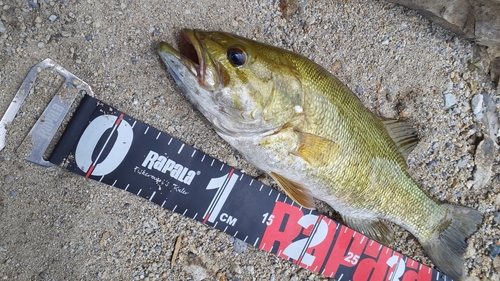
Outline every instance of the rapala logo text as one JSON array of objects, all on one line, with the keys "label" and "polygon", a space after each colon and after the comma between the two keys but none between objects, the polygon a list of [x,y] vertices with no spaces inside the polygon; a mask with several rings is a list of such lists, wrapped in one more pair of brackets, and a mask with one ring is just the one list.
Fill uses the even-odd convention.
[{"label": "rapala logo text", "polygon": [[146,157],[142,164],[143,167],[147,167],[149,170],[154,169],[164,173],[170,172],[170,176],[175,179],[180,181],[188,185],[190,185],[196,174],[196,172],[185,167],[166,157],[155,152],[151,150]]}]

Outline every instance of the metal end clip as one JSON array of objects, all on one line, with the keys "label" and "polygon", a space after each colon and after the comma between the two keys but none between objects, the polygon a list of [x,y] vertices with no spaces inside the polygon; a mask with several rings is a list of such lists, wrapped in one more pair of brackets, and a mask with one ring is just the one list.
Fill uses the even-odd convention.
[{"label": "metal end clip", "polygon": [[93,92],[88,84],[52,60],[48,58],[32,67],[4,115],[0,121],[0,151],[5,147],[5,143],[7,132],[7,127],[14,119],[27,95],[32,91],[39,72],[44,69],[51,68],[60,75],[65,78],[65,82],[68,89],[75,89],[75,91],[64,91],[61,93],[56,93],[53,98],[28,134],[32,139],[33,145],[30,154],[25,160],[45,167],[49,167],[55,165],[42,158],[50,143],[77,96],[78,92],[83,91],[87,94],[93,96]]}]

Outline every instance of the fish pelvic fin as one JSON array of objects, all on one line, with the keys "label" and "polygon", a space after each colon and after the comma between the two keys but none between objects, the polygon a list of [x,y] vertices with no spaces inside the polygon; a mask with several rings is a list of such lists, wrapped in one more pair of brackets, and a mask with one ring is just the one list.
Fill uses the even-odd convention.
[{"label": "fish pelvic fin", "polygon": [[393,240],[393,230],[385,223],[377,218],[360,218],[346,215],[342,215],[342,219],[346,225],[386,245],[390,244]]},{"label": "fish pelvic fin", "polygon": [[325,166],[329,164],[328,161],[336,157],[340,153],[338,144],[330,140],[313,134],[302,132],[295,130],[295,133],[298,135],[300,144],[296,151],[293,151],[292,154],[299,156],[311,165],[316,166]]},{"label": "fish pelvic fin", "polygon": [[391,119],[383,117],[379,117],[389,134],[392,139],[395,143],[400,154],[406,159],[411,152],[416,146],[418,142],[418,136],[416,131],[410,124],[406,122],[401,120]]},{"label": "fish pelvic fin", "polygon": [[460,280],[462,276],[462,272],[464,267],[464,260],[463,255],[467,247],[466,238],[476,231],[479,225],[482,221],[482,215],[479,211],[465,207],[446,204],[448,212],[445,218],[427,241],[419,241],[435,265],[444,273],[455,280]]},{"label": "fish pelvic fin", "polygon": [[271,172],[270,175],[286,193],[290,198],[299,204],[303,207],[310,209],[315,209],[315,204],[311,191],[299,184],[285,178],[277,173]]}]

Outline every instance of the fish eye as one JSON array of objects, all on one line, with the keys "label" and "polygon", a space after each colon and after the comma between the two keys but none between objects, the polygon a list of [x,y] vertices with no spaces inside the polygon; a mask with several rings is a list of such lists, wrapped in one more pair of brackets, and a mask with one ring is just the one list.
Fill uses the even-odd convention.
[{"label": "fish eye", "polygon": [[229,61],[232,65],[236,67],[240,67],[244,65],[246,63],[247,59],[247,55],[241,48],[237,47],[233,47],[227,50],[227,57]]}]

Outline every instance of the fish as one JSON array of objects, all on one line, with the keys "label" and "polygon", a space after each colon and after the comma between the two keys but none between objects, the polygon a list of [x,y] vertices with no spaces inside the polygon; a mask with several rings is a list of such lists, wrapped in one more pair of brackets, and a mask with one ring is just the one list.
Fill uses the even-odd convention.
[{"label": "fish", "polygon": [[482,221],[482,213],[471,208],[440,202],[430,197],[411,177],[407,170],[406,158],[417,144],[419,136],[408,122],[378,116],[366,108],[355,94],[330,72],[302,55],[226,32],[182,29],[179,38],[179,50],[165,42],[158,42],[157,50],[167,69],[185,96],[214,127],[218,135],[238,151],[254,166],[270,175],[286,194],[303,207],[312,209],[316,207],[315,198],[328,204],[339,213],[348,226],[385,244],[392,240],[392,231],[386,222],[392,222],[406,229],[417,239],[437,268],[455,280],[463,277],[464,255],[467,245],[466,239],[475,232]]}]

